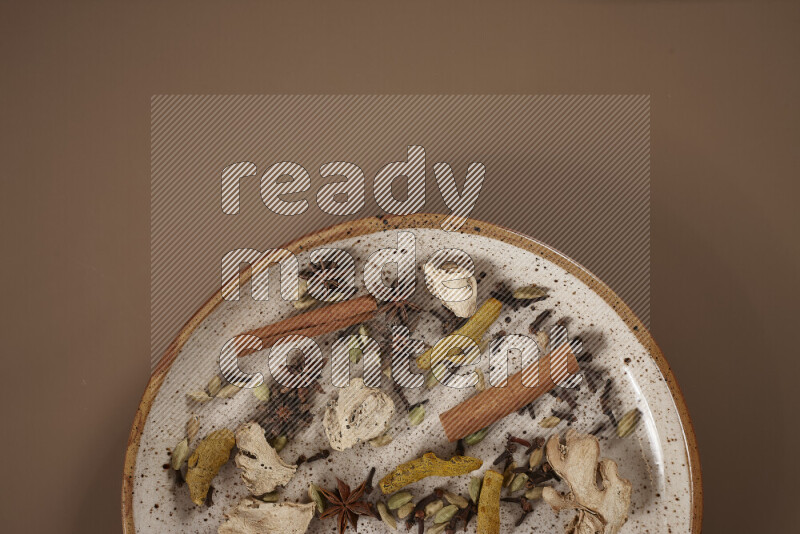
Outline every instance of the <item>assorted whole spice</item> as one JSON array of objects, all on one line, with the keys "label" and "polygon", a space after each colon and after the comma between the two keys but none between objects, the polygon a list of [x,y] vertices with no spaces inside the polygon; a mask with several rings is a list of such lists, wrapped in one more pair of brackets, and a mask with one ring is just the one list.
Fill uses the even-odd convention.
[{"label": "assorted whole spice", "polygon": [[[566,532],[613,533],[626,521],[630,499],[630,483],[618,476],[615,462],[599,459],[599,436],[604,435],[608,424],[602,420],[586,435],[570,429],[562,446],[557,435],[547,440],[506,435],[505,447],[482,476],[470,476],[466,497],[441,486],[429,495],[418,496],[415,483],[434,476],[444,484],[482,468],[483,459],[465,455],[467,447],[476,447],[489,437],[494,423],[515,412],[537,421],[528,428],[551,432],[577,422],[582,396],[575,390],[555,386],[566,375],[581,372],[591,393],[599,390],[598,381],[604,371],[594,364],[592,354],[574,351],[580,340],[564,344],[553,341],[543,327],[553,318],[553,309],[537,312],[528,329],[544,354],[539,360],[541,384],[534,388],[521,386],[522,371],[509,377],[504,388],[488,387],[480,370],[476,396],[438,416],[449,440],[457,442],[454,456],[443,460],[431,452],[405,462],[386,473],[379,482],[381,496],[371,501],[375,467],[355,490],[338,478],[335,490],[313,483],[308,486],[308,504],[284,502],[277,488],[289,484],[299,466],[324,460],[363,441],[378,449],[392,443],[390,423],[398,400],[410,429],[426,421],[427,399],[412,404],[393,379],[386,385],[394,395],[366,386],[361,378],[352,379],[327,406],[322,423],[331,446],[308,456],[300,455],[293,466],[283,461],[279,454],[295,435],[315,420],[312,397],[321,387],[295,388],[262,385],[250,391],[258,403],[253,421],[233,431],[223,429],[210,433],[191,450],[200,429],[199,418],[193,414],[186,425],[186,434],[172,450],[169,466],[180,483],[185,478],[192,501],[198,505],[211,504],[212,482],[237,445],[236,465],[250,496],[241,500],[218,531],[222,534],[305,532],[315,514],[322,520],[335,517],[339,534],[351,527],[355,532],[360,517],[379,519],[392,531],[401,524],[420,533],[451,533],[466,528],[475,517],[479,534],[499,534],[501,513],[516,513],[514,524],[519,527],[542,499],[556,510],[578,510]],[[485,349],[488,329],[498,320],[504,305],[517,311],[549,297],[546,289],[533,285],[511,288],[500,284],[479,308],[475,297],[478,280],[448,266],[433,273],[443,279],[464,280],[462,287],[472,288],[473,298],[467,301],[441,301],[447,310],[426,312],[442,321],[444,332],[452,334],[411,360],[435,380],[428,389],[440,381],[439,373],[466,363],[464,339]],[[381,303],[368,296],[327,304],[319,303],[302,290],[296,316],[247,332],[262,339],[264,348],[291,334],[313,337],[331,333],[370,335],[369,320],[381,322],[374,332],[385,334],[380,346],[385,346],[393,324],[411,329],[425,309],[409,301]],[[642,415],[636,408],[625,413],[618,421],[613,412],[613,379],[603,380],[599,407],[621,439],[633,434]],[[186,394],[191,402],[204,403],[216,398],[233,398],[242,388],[214,375],[204,388]],[[537,418],[534,405],[546,391],[559,402],[549,415]],[[599,468],[605,489],[584,482]],[[352,346],[351,363],[360,363],[363,346]],[[560,370],[550,377],[550,363],[558,361]],[[558,484],[569,486],[569,494],[559,493]],[[560,318],[555,324],[567,324],[567,318]]]}]

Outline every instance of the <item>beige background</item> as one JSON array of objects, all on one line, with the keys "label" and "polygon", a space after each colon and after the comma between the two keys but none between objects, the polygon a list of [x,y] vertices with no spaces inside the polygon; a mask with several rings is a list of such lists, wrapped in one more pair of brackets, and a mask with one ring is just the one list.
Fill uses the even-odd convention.
[{"label": "beige background", "polygon": [[[695,421],[704,466],[706,532],[774,532],[795,524],[798,493],[796,452],[796,329],[800,254],[797,237],[798,126],[800,3],[695,1],[494,2],[483,6],[473,2],[215,2],[194,0],[182,2],[4,2],[0,8],[0,54],[2,58],[3,274],[7,281],[1,321],[4,346],[3,530],[10,532],[119,532],[120,473],[129,426],[149,373],[149,104],[152,93],[595,93],[651,94],[652,132],[652,330],[677,374]],[[521,217],[518,230],[532,233]]]}]

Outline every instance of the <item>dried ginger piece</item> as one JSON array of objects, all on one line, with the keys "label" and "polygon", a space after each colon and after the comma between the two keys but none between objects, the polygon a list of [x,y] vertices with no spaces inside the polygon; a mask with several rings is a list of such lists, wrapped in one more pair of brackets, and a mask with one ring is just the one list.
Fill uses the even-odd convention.
[{"label": "dried ginger piece", "polygon": [[305,533],[314,514],[315,503],[300,504],[290,503],[266,503],[250,498],[244,498],[235,509],[226,515],[228,520],[219,527],[218,534],[301,534]]},{"label": "dried ginger piece", "polygon": [[[618,476],[617,464],[613,460],[607,459],[599,460],[600,448],[598,439],[591,435],[582,435],[573,430],[568,430],[563,446],[558,435],[551,437],[546,446],[547,459],[554,470],[570,487],[571,492],[564,496],[551,487],[544,487],[542,497],[557,512],[567,509],[577,509],[577,514],[566,528],[566,534],[616,534],[627,520],[631,497],[631,482]],[[597,476],[598,472],[602,480],[602,485],[598,487]]]},{"label": "dried ginger piece", "polygon": [[480,468],[483,462],[479,459],[465,456],[455,456],[447,460],[440,459],[433,453],[426,453],[421,457],[400,465],[382,479],[379,484],[383,494],[392,493],[410,484],[431,476],[439,476],[446,477],[463,475]]},{"label": "dried ginger piece", "polygon": [[236,432],[236,442],[239,452],[235,458],[235,465],[242,470],[241,475],[243,481],[252,494],[259,495],[273,492],[277,486],[285,486],[294,475],[297,469],[297,465],[289,465],[284,462],[275,450],[267,441],[262,427],[257,422],[250,422],[240,427]]},{"label": "dried ginger piece", "polygon": [[500,499],[500,494],[502,487],[504,478],[502,474],[492,470],[489,470],[485,472],[478,503],[477,524],[477,534],[499,534],[500,530],[500,517],[499,513]]},{"label": "dried ginger piece", "polygon": [[229,459],[231,450],[235,444],[235,438],[233,432],[227,429],[222,429],[213,432],[200,442],[188,461],[188,469],[185,479],[190,491],[191,499],[198,506],[203,505],[213,479],[221,468]]},{"label": "dried ginger piece", "polygon": [[[440,300],[445,307],[461,318],[469,318],[474,314],[477,308],[477,282],[475,277],[470,275],[466,269],[454,263],[445,263],[440,268],[429,262],[422,266],[427,286],[433,295]],[[448,300],[457,294],[463,293],[468,287],[470,291],[470,296],[462,300]]]}]

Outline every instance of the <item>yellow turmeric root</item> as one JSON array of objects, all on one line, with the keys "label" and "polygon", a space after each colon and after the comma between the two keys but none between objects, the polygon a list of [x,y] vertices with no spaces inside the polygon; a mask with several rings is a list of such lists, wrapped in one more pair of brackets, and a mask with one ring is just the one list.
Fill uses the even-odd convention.
[{"label": "yellow turmeric root", "polygon": [[500,498],[500,493],[504,479],[502,474],[491,470],[485,472],[478,505],[477,524],[477,534],[499,534],[500,530],[500,518],[499,514]]},{"label": "yellow turmeric root", "polygon": [[440,459],[433,453],[427,453],[420,458],[415,459],[400,465],[382,479],[379,484],[383,494],[390,494],[410,484],[431,476],[457,476],[465,474],[480,468],[483,462],[479,459],[465,456],[455,456],[447,460]]},{"label": "yellow turmeric root", "polygon": [[235,437],[233,431],[226,429],[222,429],[213,432],[203,439],[189,458],[188,463],[188,469],[185,479],[190,491],[191,499],[198,506],[203,505],[209,490],[211,482],[224,464],[228,461],[231,451],[235,444]]},{"label": "yellow turmeric root", "polygon": [[496,321],[502,308],[502,303],[497,299],[489,298],[463,326],[448,336],[439,341],[435,346],[422,353],[417,359],[417,364],[420,369],[429,369],[437,362],[445,358],[450,358],[451,353],[463,351],[468,348],[469,340],[479,345],[490,326]]}]

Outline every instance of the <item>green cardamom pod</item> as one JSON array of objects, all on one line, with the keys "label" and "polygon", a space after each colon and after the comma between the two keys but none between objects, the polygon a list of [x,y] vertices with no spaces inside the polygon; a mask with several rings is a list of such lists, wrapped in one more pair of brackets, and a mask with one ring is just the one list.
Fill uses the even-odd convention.
[{"label": "green cardamom pod", "polygon": [[273,448],[274,448],[276,452],[281,452],[288,442],[288,438],[284,435],[280,435],[273,440],[271,444]]},{"label": "green cardamom pod", "polygon": [[543,428],[553,428],[561,422],[560,418],[554,416],[550,416],[543,419],[539,424]]},{"label": "green cardamom pod", "polygon": [[443,380],[447,377],[448,370],[446,361],[439,361],[433,365],[429,374],[427,375],[425,384],[427,389],[431,389],[435,387]]},{"label": "green cardamom pod", "polygon": [[412,494],[407,491],[403,491],[396,493],[389,498],[387,502],[388,508],[391,510],[396,510],[402,506],[410,502],[413,498]]},{"label": "green cardamom pod", "polygon": [[444,491],[444,496],[449,503],[457,506],[462,509],[467,507],[469,504],[467,500],[460,495],[455,494],[448,491]]},{"label": "green cardamom pod", "polygon": [[360,324],[358,328],[358,332],[360,336],[369,337],[370,337],[370,333],[369,329],[364,323]]},{"label": "green cardamom pod", "polygon": [[502,487],[508,487],[511,483],[515,476],[514,470],[515,470],[517,466],[516,462],[512,461],[505,470],[503,474],[503,480]]},{"label": "green cardamom pod", "polygon": [[394,530],[396,530],[397,526],[395,518],[391,514],[387,508],[386,504],[382,502],[377,502],[377,508],[378,512],[383,522],[389,527]]},{"label": "green cardamom pod", "polygon": [[208,383],[206,387],[207,393],[208,391],[209,396],[213,397],[217,396],[217,392],[218,393],[222,386],[222,380],[219,375],[215,375]]},{"label": "green cardamom pod", "polygon": [[415,507],[414,502],[410,502],[397,509],[397,514],[399,519],[404,519],[410,515],[414,511]]},{"label": "green cardamom pod", "polygon": [[200,403],[204,403],[212,400],[212,397],[208,395],[205,391],[198,390],[187,393],[187,397],[193,401]]},{"label": "green cardamom pod", "polygon": [[528,480],[528,476],[524,473],[520,473],[515,476],[509,486],[509,492],[513,493],[520,490],[524,488]]},{"label": "green cardamom pod", "polygon": [[444,507],[444,503],[440,500],[436,500],[426,505],[424,512],[425,512],[425,517],[428,518],[433,516],[437,513]]},{"label": "green cardamom pod", "polygon": [[187,422],[187,438],[189,442],[193,441],[197,435],[199,431],[200,427],[199,419],[196,415],[192,414]]},{"label": "green cardamom pod", "polygon": [[184,439],[178,443],[172,452],[171,459],[171,465],[174,470],[180,470],[183,464],[189,456],[189,446],[188,439]]},{"label": "green cardamom pod", "polygon": [[363,347],[361,343],[361,338],[357,335],[351,335],[349,339],[348,350],[349,358],[352,363],[357,364],[360,360],[363,354]]},{"label": "green cardamom pod", "polygon": [[543,457],[543,448],[536,448],[531,454],[529,460],[529,466],[531,469],[535,469],[541,464]]},{"label": "green cardamom pod", "polygon": [[317,305],[320,302],[315,299],[309,295],[306,295],[293,302],[293,305],[296,310],[302,311],[310,308]]},{"label": "green cardamom pod", "polygon": [[425,417],[425,408],[422,403],[414,408],[409,412],[409,424],[412,426],[416,426],[422,423]]},{"label": "green cardamom pod", "polygon": [[319,514],[323,513],[325,509],[325,502],[321,493],[318,487],[314,484],[310,484],[308,492],[310,498],[316,505]]},{"label": "green cardamom pod", "polygon": [[446,523],[452,519],[454,515],[458,512],[459,508],[455,505],[450,505],[441,509],[434,517],[434,523],[437,524]]},{"label": "green cardamom pod", "polygon": [[252,389],[252,394],[259,400],[263,402],[268,402],[270,397],[270,388],[264,383]]},{"label": "green cardamom pod", "polygon": [[431,372],[426,376],[425,385],[426,389],[432,389],[438,384],[438,380],[433,372]]},{"label": "green cardamom pod", "polygon": [[279,495],[278,491],[274,491],[262,495],[258,497],[257,498],[262,501],[268,503],[274,503],[278,501],[280,495]]},{"label": "green cardamom pod", "polygon": [[425,534],[441,534],[445,530],[448,525],[447,523],[440,523],[442,524],[437,524],[433,525],[425,530]]},{"label": "green cardamom pod", "polygon": [[525,498],[529,500],[536,500],[542,497],[543,487],[535,487],[525,492]]},{"label": "green cardamom pod", "polygon": [[548,296],[546,290],[535,285],[528,285],[514,290],[512,294],[513,298],[521,300],[530,300],[544,297]]},{"label": "green cardamom pod", "polygon": [[219,389],[215,396],[218,398],[231,398],[237,394],[242,388],[238,386],[233,384],[227,384]]},{"label": "green cardamom pod", "polygon": [[483,480],[481,477],[472,477],[470,482],[469,489],[469,494],[472,502],[477,504],[479,499],[481,489]]},{"label": "green cardamom pod", "polygon": [[380,436],[369,441],[372,446],[377,448],[385,446],[392,442],[392,438],[389,434],[384,434]]},{"label": "green cardamom pod", "polygon": [[476,432],[465,437],[463,441],[465,445],[471,446],[479,443],[485,438],[488,433],[488,428],[484,428]]},{"label": "green cardamom pod", "polygon": [[619,421],[617,428],[618,437],[622,438],[626,437],[634,431],[641,417],[641,412],[637,409],[633,409],[625,414]]}]

